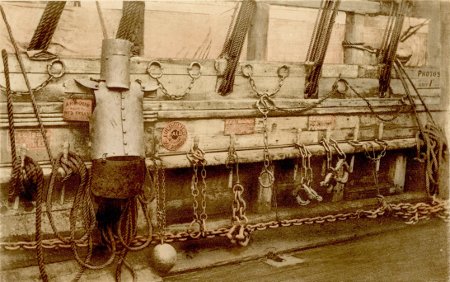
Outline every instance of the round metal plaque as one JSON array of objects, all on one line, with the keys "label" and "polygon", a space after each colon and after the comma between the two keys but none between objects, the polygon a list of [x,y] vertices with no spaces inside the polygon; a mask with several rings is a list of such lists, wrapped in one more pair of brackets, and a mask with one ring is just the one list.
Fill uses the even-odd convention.
[{"label": "round metal plaque", "polygon": [[163,128],[162,133],[162,139],[161,137],[163,147],[170,151],[175,151],[181,147],[186,141],[187,137],[187,130],[184,124],[174,121],[170,122]]}]

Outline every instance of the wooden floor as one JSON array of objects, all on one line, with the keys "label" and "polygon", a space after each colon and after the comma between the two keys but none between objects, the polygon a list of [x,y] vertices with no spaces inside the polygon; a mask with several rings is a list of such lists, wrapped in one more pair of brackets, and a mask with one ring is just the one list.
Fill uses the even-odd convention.
[{"label": "wooden floor", "polygon": [[234,282],[247,281],[316,281],[438,281],[450,281],[449,266],[449,225],[441,221],[436,221],[425,224],[365,237],[360,239],[337,244],[324,246],[289,254],[297,258],[301,258],[303,262],[291,266],[275,267],[266,263],[266,259],[262,259],[207,269],[165,277],[163,281],[230,281]]}]

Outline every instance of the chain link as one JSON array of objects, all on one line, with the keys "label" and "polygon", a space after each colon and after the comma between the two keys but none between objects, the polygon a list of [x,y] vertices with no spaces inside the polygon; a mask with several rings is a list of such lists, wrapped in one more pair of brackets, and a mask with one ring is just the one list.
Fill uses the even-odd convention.
[{"label": "chain link", "polygon": [[386,142],[384,141],[375,140],[383,149],[377,154],[375,151],[374,143],[373,145],[371,142],[365,142],[362,144],[362,148],[363,146],[365,152],[365,156],[372,162],[374,167],[373,172],[374,182],[376,186],[377,190],[377,194],[380,195],[379,186],[378,188],[379,179],[378,175],[381,159],[383,157],[386,155],[387,148],[388,146]]},{"label": "chain link", "polygon": [[[170,94],[163,84],[160,79],[163,76],[161,64],[156,61],[152,61],[154,62],[150,62],[147,68],[147,72],[151,78],[155,79],[157,83],[158,86],[164,95],[165,96],[171,100],[179,100],[183,99],[186,95],[188,95],[193,87],[196,80],[201,77],[201,66],[200,64],[196,62],[192,62],[188,68],[187,69],[189,75],[191,79],[191,80],[188,86],[183,93],[184,94],[178,95]],[[161,72],[157,74],[153,73],[149,68],[153,65],[159,67],[161,70]],[[194,67],[198,68],[198,72],[193,71]]]},{"label": "chain link", "polygon": [[[248,223],[248,219],[245,213],[247,204],[243,197],[244,187],[240,184],[239,169],[239,159],[236,151],[234,145],[234,137],[232,137],[233,140],[229,148],[226,164],[227,167],[230,168],[230,185],[232,185],[233,196],[232,207],[232,226],[229,230],[226,236],[228,237],[233,244],[238,244],[242,246],[248,245],[250,238],[250,233],[245,229]],[[236,172],[236,180],[233,185],[233,165]]]},{"label": "chain link", "polygon": [[[383,197],[379,197],[379,207],[367,210],[357,210],[352,212],[332,214],[323,216],[289,219],[284,219],[277,221],[271,221],[246,225],[245,231],[249,233],[275,228],[305,225],[329,223],[339,221],[343,221],[366,218],[373,219],[384,216],[391,216],[403,219],[406,224],[414,224],[422,220],[427,220],[433,217],[437,217],[447,222],[450,220],[449,203],[446,201],[433,198],[431,203],[422,202],[414,203],[405,203],[389,204]],[[35,250],[37,245],[35,241],[18,241],[16,242],[0,242],[0,247],[11,251],[23,249],[26,250]],[[171,232],[166,232],[166,242],[179,242],[199,238],[196,234],[200,235],[200,232],[188,232],[184,231],[175,233]],[[72,247],[59,239],[55,238],[53,239],[43,239],[43,249],[66,249]],[[232,227],[224,227],[206,231],[204,233],[204,238],[225,237],[229,232]],[[146,237],[138,235],[131,243],[132,246],[141,244],[147,240]],[[76,241],[77,247],[87,247],[89,244],[85,241]],[[153,234],[152,244],[160,243],[159,235]]]},{"label": "chain link", "polygon": [[[207,187],[206,178],[206,165],[207,163],[204,157],[205,153],[198,146],[198,140],[194,139],[194,145],[191,149],[187,154],[187,159],[191,162],[193,169],[193,173],[191,183],[191,194],[193,197],[193,220],[190,224],[188,228],[188,232],[192,238],[205,237],[207,213],[206,212],[206,191]],[[202,184],[201,190],[199,190],[198,185],[199,181],[198,174],[198,170],[200,164],[201,166],[201,172],[200,172]],[[197,199],[201,193],[201,214],[198,213],[199,203]],[[193,230],[194,225],[198,225],[199,229],[199,233],[194,231]]]},{"label": "chain link", "polygon": [[[65,64],[59,59],[53,59],[47,66],[47,71],[48,75],[47,79],[42,82],[34,88],[32,88],[32,92],[38,92],[42,90],[44,88],[53,80],[62,77],[65,73]],[[27,91],[15,91],[11,90],[11,94],[16,95],[27,95],[31,92]],[[55,64],[60,64],[61,68],[58,72],[54,72],[52,69]],[[6,92],[6,90],[5,86],[1,85],[0,84],[0,89],[2,92]]]}]

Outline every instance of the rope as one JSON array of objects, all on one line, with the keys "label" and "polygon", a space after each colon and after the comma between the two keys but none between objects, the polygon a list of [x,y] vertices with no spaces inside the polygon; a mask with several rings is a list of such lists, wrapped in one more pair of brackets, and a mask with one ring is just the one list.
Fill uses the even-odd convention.
[{"label": "rope", "polygon": [[8,62],[7,52],[3,48],[2,53],[2,57],[4,68],[5,79],[6,85],[7,107],[10,143],[11,149],[12,168],[11,177],[8,194],[8,201],[10,202],[14,201],[15,196],[16,197],[19,186],[20,163],[17,158],[16,148],[15,141],[15,134],[13,105],[12,96],[10,85],[9,69]]},{"label": "rope", "polygon": [[106,27],[106,25],[104,21],[104,19],[101,8],[99,2],[100,1],[96,1],[96,6],[102,31],[103,35],[103,38],[106,39],[108,38]]},{"label": "rope", "polygon": [[40,272],[40,276],[43,281],[46,282],[48,281],[48,276],[45,269],[44,256],[43,251],[41,230],[42,218],[42,202],[44,186],[44,179],[42,170],[32,159],[27,157],[26,160],[29,165],[24,167],[28,178],[37,185],[36,209],[35,218],[35,227],[36,229],[35,236],[37,243],[37,249],[36,247],[37,255],[38,267]]},{"label": "rope", "polygon": [[124,39],[129,41],[133,43],[132,52],[133,55],[139,55],[143,50],[143,33],[144,27],[143,27],[145,8],[145,1],[123,1],[123,13],[119,25],[117,33],[116,38]]},{"label": "rope", "polygon": [[[388,21],[383,38],[382,46],[380,50],[379,57],[379,63],[381,66],[379,80],[379,97],[385,97],[390,85],[392,67],[396,59],[396,54],[401,35],[401,31],[403,26],[407,4],[405,0],[403,0],[398,4],[393,3],[395,6],[395,8],[391,8],[391,14]],[[394,13],[395,15],[395,21],[394,18]]]},{"label": "rope", "polygon": [[20,56],[18,47],[12,33],[11,28],[7,20],[6,15],[2,6],[0,4],[0,10],[4,21],[12,44],[15,50],[15,55],[17,59],[26,84],[32,101],[33,110],[38,121],[41,134],[42,134],[47,153],[52,164],[53,164],[53,160],[51,151],[49,143],[39,111],[36,100],[25,70],[21,56]]},{"label": "rope", "polygon": [[231,35],[226,41],[221,55],[227,59],[227,65],[223,75],[223,78],[221,84],[218,89],[219,93],[224,96],[229,94],[233,89],[233,87],[237,65],[238,64],[245,38],[253,18],[254,13],[256,8],[256,2],[253,0],[244,0],[241,5]]},{"label": "rope", "polygon": [[[419,127],[419,132],[424,144],[425,150],[425,156],[424,161],[426,161],[426,174],[425,178],[426,182],[426,189],[429,196],[433,197],[439,194],[439,169],[448,147],[445,135],[442,129],[438,127],[423,99],[402,65],[401,61],[397,59],[394,66],[397,73],[400,78],[408,98],[413,106],[416,121]],[[431,121],[431,124],[423,125],[418,116],[415,103],[409,90],[405,77],[406,77],[419,98],[425,109],[428,117]],[[418,147],[418,154],[417,159],[421,160],[420,144]]]},{"label": "rope", "polygon": [[305,98],[317,98],[318,93],[318,81],[320,77],[322,67],[328,46],[337,13],[340,4],[340,0],[327,0],[321,2],[321,7],[318,14],[309,46],[307,55],[306,62],[312,64],[310,68],[308,69],[305,81],[305,88],[304,90]]},{"label": "rope", "polygon": [[28,50],[46,50],[48,47],[57,25],[64,8],[66,1],[49,1],[47,4],[39,23],[36,29],[28,47]]}]

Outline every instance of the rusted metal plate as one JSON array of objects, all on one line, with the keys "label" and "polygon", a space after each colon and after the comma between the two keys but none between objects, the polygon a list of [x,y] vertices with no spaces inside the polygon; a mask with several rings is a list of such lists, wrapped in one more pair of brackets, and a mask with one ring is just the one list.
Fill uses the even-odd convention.
[{"label": "rusted metal plate", "polygon": [[63,105],[63,119],[67,121],[89,121],[92,113],[92,100],[88,99],[83,99],[65,98]]},{"label": "rusted metal plate", "polygon": [[172,121],[167,124],[163,129],[161,135],[161,140],[162,146],[166,149],[170,151],[175,151],[177,150],[186,142],[187,138],[187,131],[186,127],[183,123],[175,121]]},{"label": "rusted metal plate", "polygon": [[92,160],[92,166],[91,170],[92,174],[92,191],[94,195],[106,198],[123,199],[135,196],[142,192],[142,189],[145,177],[145,162],[143,158],[135,157],[116,157],[103,160]]},{"label": "rusted metal plate", "polygon": [[225,135],[229,135],[233,134],[238,135],[253,134],[255,131],[255,118],[244,118],[240,119],[226,119],[225,122],[224,129],[224,133]]}]

